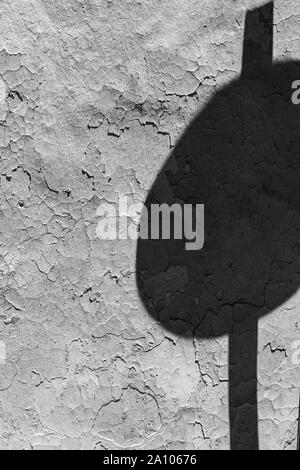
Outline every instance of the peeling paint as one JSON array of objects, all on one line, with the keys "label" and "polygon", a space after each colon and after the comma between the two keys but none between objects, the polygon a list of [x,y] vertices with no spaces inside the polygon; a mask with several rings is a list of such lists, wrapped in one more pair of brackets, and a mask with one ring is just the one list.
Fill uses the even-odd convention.
[{"label": "peeling paint", "polygon": [[[143,200],[175,143],[194,115],[205,106],[216,89],[236,77],[240,70],[244,15],[249,6],[261,5],[260,1],[178,0],[125,0],[68,0],[61,2],[46,0],[13,0],[2,5],[0,51],[0,340],[6,345],[6,363],[0,363],[0,449],[115,449],[130,448],[153,449],[225,449],[229,447],[227,367],[228,339],[202,340],[173,336],[151,320],[140,301],[135,282],[135,243],[130,241],[103,242],[96,237],[97,209],[101,201],[116,202],[121,194],[138,195]],[[261,449],[291,449],[295,447],[300,385],[299,365],[292,363],[293,342],[300,339],[299,311],[300,299],[298,293],[271,317],[260,320],[259,369],[259,405]],[[299,48],[299,1],[291,0],[276,4],[277,58],[296,58]],[[170,291],[185,280],[179,268]]]}]

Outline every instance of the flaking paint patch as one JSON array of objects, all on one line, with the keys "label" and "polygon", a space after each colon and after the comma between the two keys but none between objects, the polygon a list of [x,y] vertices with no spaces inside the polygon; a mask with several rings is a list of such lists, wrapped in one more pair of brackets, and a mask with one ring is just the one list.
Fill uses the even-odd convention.
[{"label": "flaking paint patch", "polygon": [[[130,241],[102,242],[96,238],[96,210],[101,201],[116,202],[121,194],[137,194],[144,200],[160,168],[193,115],[204,107],[214,92],[237,75],[240,69],[244,14],[247,8],[261,5],[259,1],[182,0],[160,1],[69,0],[62,2],[27,0],[14,0],[4,4],[1,18],[0,61],[0,340],[6,343],[7,364],[0,366],[0,448],[5,449],[94,449],[140,448],[187,449],[221,449],[229,447],[227,368],[227,339],[204,341],[174,337],[152,322],[143,308],[135,284],[135,244]],[[292,343],[299,338],[299,296],[295,296],[272,316],[261,321],[259,350],[260,432],[262,448],[294,448],[299,390],[299,367],[292,362]],[[299,44],[299,1],[291,0],[276,5],[276,54],[279,58],[296,57]]]}]

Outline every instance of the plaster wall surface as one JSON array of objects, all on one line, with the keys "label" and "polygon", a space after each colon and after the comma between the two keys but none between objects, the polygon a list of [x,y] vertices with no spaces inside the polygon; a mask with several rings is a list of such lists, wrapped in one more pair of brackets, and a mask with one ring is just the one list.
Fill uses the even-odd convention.
[{"label": "plaster wall surface", "polygon": [[[247,9],[262,5],[261,1],[238,0],[0,0],[0,411],[0,449],[229,449],[228,402],[228,338],[204,340],[177,337],[165,331],[149,317],[138,295],[135,278],[135,242],[130,240],[102,241],[96,235],[98,205],[104,202],[117,204],[120,195],[129,195],[133,201],[144,200],[158,172],[187,125],[219,88],[238,76],[240,71],[245,15]],[[258,361],[260,447],[266,449],[295,449],[300,385],[300,294],[296,294],[273,313],[260,321]],[[275,2],[274,55],[276,60],[300,59],[300,3],[296,0],[279,0]]]}]

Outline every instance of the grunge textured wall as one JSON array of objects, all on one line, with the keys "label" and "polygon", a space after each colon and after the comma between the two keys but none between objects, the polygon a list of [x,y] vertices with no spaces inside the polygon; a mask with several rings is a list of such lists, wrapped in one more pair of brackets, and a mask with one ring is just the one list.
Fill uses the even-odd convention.
[{"label": "grunge textured wall", "polygon": [[[240,72],[245,13],[247,9],[261,5],[262,1],[236,0],[0,0],[0,402],[0,449],[129,449],[227,449],[229,445],[228,407],[228,338],[204,340],[177,337],[165,331],[148,316],[138,295],[135,278],[136,243],[130,240],[102,241],[96,237],[97,209],[101,201],[116,203],[121,194],[144,200],[159,170],[188,123],[220,87],[237,77]],[[296,295],[260,322],[258,362],[260,447],[266,449],[295,449],[300,385],[300,326],[299,321],[300,295]],[[275,60],[300,59],[300,3],[296,0],[277,0],[275,4]]]}]

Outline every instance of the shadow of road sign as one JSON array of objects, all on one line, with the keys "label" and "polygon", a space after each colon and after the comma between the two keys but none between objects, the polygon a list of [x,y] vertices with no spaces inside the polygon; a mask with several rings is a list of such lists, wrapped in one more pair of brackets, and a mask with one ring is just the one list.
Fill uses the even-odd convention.
[{"label": "shadow of road sign", "polygon": [[240,77],[216,93],[205,108],[188,127],[161,170],[149,193],[145,206],[149,212],[152,204],[205,204],[205,244],[201,251],[186,251],[185,240],[139,240],[137,248],[137,281],[140,295],[150,315],[168,331],[200,338],[211,338],[229,334],[229,396],[231,449],[258,449],[257,385],[257,337],[258,319],[283,304],[299,287],[300,275],[300,107],[292,103],[292,84],[300,78],[300,62],[273,63],[273,2],[260,8],[248,12],[246,18],[242,72]]}]

